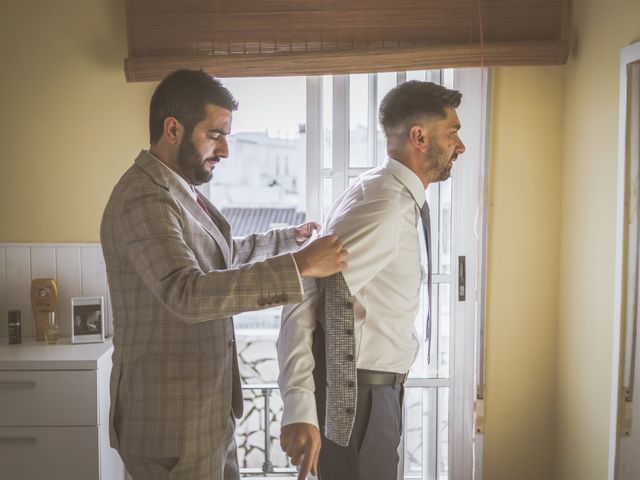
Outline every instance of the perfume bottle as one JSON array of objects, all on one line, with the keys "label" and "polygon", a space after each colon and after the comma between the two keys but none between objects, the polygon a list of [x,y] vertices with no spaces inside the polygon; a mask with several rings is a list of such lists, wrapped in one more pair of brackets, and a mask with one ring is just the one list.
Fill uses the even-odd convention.
[{"label": "perfume bottle", "polygon": [[55,312],[48,312],[48,325],[46,329],[44,334],[45,340],[48,345],[54,345],[57,343],[59,334],[59,326],[55,322]]},{"label": "perfume bottle", "polygon": [[22,343],[21,326],[21,310],[10,310],[8,313],[9,340],[9,344],[18,344]]}]

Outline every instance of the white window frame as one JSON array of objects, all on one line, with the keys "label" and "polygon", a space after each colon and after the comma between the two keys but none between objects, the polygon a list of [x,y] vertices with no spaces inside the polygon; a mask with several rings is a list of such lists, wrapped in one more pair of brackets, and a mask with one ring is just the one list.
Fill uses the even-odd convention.
[{"label": "white window frame", "polygon": [[640,200],[637,192],[640,186],[640,41],[622,49],[620,61],[619,115],[618,132],[618,170],[614,312],[612,356],[612,373],[608,473],[608,480],[634,480],[640,475],[640,461],[637,454],[640,443],[640,395],[637,387],[640,383],[640,357],[637,352],[638,336],[640,329],[638,325],[640,284],[639,278]]},{"label": "white window frame", "polygon": [[[457,266],[458,256],[465,255],[467,268],[466,283],[466,302],[457,301],[457,295],[453,294],[452,319],[464,319],[465,330],[454,327],[462,322],[452,320],[450,341],[452,354],[450,379],[410,379],[408,386],[432,387],[437,386],[449,386],[449,479],[482,479],[482,458],[484,411],[484,335],[486,240],[487,141],[490,76],[486,68],[455,69],[454,87],[463,93],[463,102],[457,110],[463,127],[460,133],[467,149],[454,170],[455,187],[452,192],[453,217],[452,224],[457,226],[452,237],[452,270],[450,274],[434,276],[434,283],[447,280],[455,293],[458,288]],[[349,168],[349,93],[348,76],[333,76],[332,156],[333,168],[323,169],[322,77],[307,77],[307,214],[310,219],[322,219],[322,178],[331,177],[333,201],[347,187],[349,176],[358,175],[370,168]],[[377,88],[375,75],[369,75],[369,118],[377,118],[375,110]],[[381,164],[384,159],[377,158],[375,122],[369,122],[369,148],[373,152],[375,165]],[[454,205],[475,205],[477,209],[457,208]],[[398,82],[404,81],[406,77],[404,73],[398,73]],[[440,78],[428,78],[438,82]]]}]

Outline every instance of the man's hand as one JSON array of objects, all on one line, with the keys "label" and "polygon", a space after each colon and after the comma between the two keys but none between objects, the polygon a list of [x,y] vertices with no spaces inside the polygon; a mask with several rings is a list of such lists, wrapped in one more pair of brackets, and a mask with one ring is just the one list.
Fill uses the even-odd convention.
[{"label": "man's hand", "polygon": [[294,237],[297,244],[301,245],[313,235],[314,231],[321,231],[321,225],[316,222],[309,222],[304,224],[296,226],[294,230]]},{"label": "man's hand", "polygon": [[316,278],[326,277],[346,269],[347,265],[346,261],[347,253],[342,244],[335,235],[326,235],[315,240],[297,252],[293,254],[300,276]]},{"label": "man's hand", "polygon": [[306,480],[308,474],[310,473],[317,477],[317,466],[321,444],[320,435],[318,428],[311,424],[305,423],[292,423],[281,428],[280,442],[282,450],[290,457],[293,465],[300,466],[298,480]]}]

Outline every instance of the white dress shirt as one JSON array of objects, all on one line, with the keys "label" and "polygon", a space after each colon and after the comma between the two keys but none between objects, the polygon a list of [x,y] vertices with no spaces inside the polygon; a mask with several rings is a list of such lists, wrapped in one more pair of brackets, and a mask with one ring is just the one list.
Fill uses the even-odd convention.
[{"label": "white dress shirt", "polygon": [[[342,273],[354,299],[356,362],[357,369],[407,373],[420,348],[414,325],[419,306],[422,279],[421,250],[418,229],[420,218],[419,208],[425,201],[425,189],[419,177],[400,162],[390,159],[385,164],[362,175],[334,204],[327,218],[325,233],[335,233],[348,251],[348,268]],[[280,368],[279,382],[284,404],[283,425],[300,422],[318,425],[314,395],[312,337],[316,322],[316,288],[314,279],[303,279],[305,296],[301,304],[285,306],[278,343],[278,353]]]}]

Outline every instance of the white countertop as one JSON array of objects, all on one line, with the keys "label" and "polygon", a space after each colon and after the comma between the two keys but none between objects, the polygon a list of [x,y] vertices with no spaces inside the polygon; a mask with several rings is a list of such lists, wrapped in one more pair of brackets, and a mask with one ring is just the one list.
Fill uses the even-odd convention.
[{"label": "white countertop", "polygon": [[22,344],[14,345],[9,345],[6,338],[0,340],[0,371],[14,370],[97,370],[100,359],[106,355],[111,355],[113,348],[111,339],[107,339],[104,343],[80,344],[70,344],[70,337],[61,337],[57,345],[48,345],[43,342],[37,342],[32,338],[23,339]]}]

